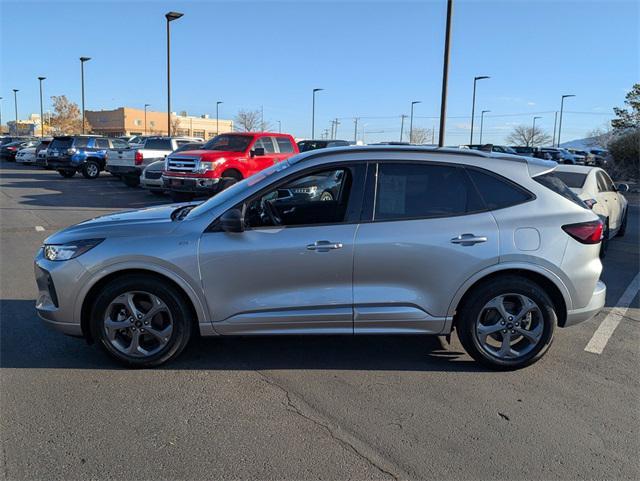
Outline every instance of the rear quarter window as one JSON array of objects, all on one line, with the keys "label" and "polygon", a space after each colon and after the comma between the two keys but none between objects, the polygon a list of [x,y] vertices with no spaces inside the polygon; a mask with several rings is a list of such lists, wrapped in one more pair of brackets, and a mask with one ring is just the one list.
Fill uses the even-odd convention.
[{"label": "rear quarter window", "polygon": [[572,191],[570,189],[554,172],[550,172],[533,178],[535,181],[556,193],[580,206],[584,208],[588,208],[580,198]]},{"label": "rear quarter window", "polygon": [[294,152],[294,149],[290,139],[285,137],[277,137],[276,139],[280,153],[290,153]]},{"label": "rear quarter window", "polygon": [[533,195],[521,187],[510,181],[493,173],[473,168],[467,168],[468,173],[488,209],[493,210],[504,208],[526,202],[533,199]]},{"label": "rear quarter window", "polygon": [[584,184],[588,174],[576,172],[555,171],[555,175],[566,184],[569,188],[582,188]]}]

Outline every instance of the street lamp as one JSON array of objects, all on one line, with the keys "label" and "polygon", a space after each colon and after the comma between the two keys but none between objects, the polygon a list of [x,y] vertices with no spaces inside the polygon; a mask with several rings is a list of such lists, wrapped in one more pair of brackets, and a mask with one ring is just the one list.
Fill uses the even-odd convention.
[{"label": "street lamp", "polygon": [[444,48],[443,68],[442,85],[441,98],[440,125],[438,146],[443,148],[445,137],[446,113],[447,91],[450,47],[451,25],[453,9],[453,0],[447,0],[447,9],[446,26]]},{"label": "street lamp", "polygon": [[409,141],[410,143],[413,142],[413,134],[412,136],[413,130],[413,123],[414,109],[414,105],[417,104],[421,103],[421,101],[412,101],[411,104],[410,124]]},{"label": "street lamp", "polygon": [[558,132],[557,143],[556,147],[559,147],[560,143],[561,133],[563,114],[563,107],[564,99],[567,98],[571,97],[575,97],[575,95],[571,94],[567,94],[569,95],[562,95],[561,100],[561,106],[559,120]]},{"label": "street lamp", "polygon": [[219,105],[223,103],[222,101],[217,101],[216,104],[216,135],[220,134],[219,133]]},{"label": "street lamp", "polygon": [[400,142],[404,141],[403,140],[403,139],[404,121],[407,116],[406,114],[402,114],[401,117],[401,125],[400,138]]},{"label": "street lamp", "polygon": [[316,92],[317,92],[325,90],[321,88],[315,88],[313,89],[312,98],[312,128],[311,139],[315,139],[315,98]]},{"label": "street lamp", "polygon": [[181,13],[172,11],[165,14],[166,21],[167,39],[167,128],[168,136],[171,136],[171,94],[170,71],[170,22],[171,22],[180,18],[185,14]]},{"label": "street lamp", "polygon": [[478,80],[488,79],[491,77],[487,76],[477,76],[475,77],[474,78],[473,89],[472,112],[471,121],[470,144],[471,146],[473,143],[473,130],[474,126],[475,106],[476,88],[476,84]]},{"label": "street lamp", "polygon": [[20,90],[16,89],[13,89],[14,95],[15,115],[15,128],[16,136],[20,135],[19,134],[18,129],[18,117],[17,98],[17,92]]},{"label": "street lamp", "polygon": [[483,126],[483,122],[484,114],[492,111],[488,110],[482,110],[481,113],[481,117],[480,134],[480,138],[479,142],[481,146],[482,144]]},{"label": "street lamp", "polygon": [[147,132],[147,108],[151,105],[146,103],[144,105],[144,133],[146,136]]},{"label": "street lamp", "polygon": [[43,104],[42,83],[42,81],[46,79],[46,77],[38,77],[40,90],[40,111],[41,115],[40,118],[41,134],[41,138],[44,138],[44,125]]},{"label": "street lamp", "polygon": [[80,57],[81,67],[81,89],[82,95],[81,93],[82,99],[82,134],[85,134],[85,108],[84,73],[84,63],[92,59],[88,57]]},{"label": "street lamp", "polygon": [[535,129],[536,119],[539,119],[543,117],[538,116],[534,116],[533,119],[532,131],[531,140],[531,147],[534,147],[534,141],[536,132]]}]

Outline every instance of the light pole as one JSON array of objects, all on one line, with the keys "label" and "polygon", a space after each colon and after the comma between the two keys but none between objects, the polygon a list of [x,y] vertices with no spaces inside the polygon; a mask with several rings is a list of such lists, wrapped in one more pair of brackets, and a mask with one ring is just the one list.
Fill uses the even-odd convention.
[{"label": "light pole", "polygon": [[85,107],[84,74],[84,63],[92,59],[88,57],[80,57],[81,67],[81,87],[82,109],[82,134],[85,134]]},{"label": "light pole", "polygon": [[536,133],[535,129],[536,119],[539,119],[543,117],[538,116],[534,116],[533,119],[532,131],[531,140],[531,147],[534,147],[534,142]]},{"label": "light pole", "polygon": [[473,143],[473,132],[474,126],[475,108],[476,88],[476,84],[478,80],[488,79],[491,77],[487,76],[477,76],[475,77],[474,78],[473,89],[472,110],[471,121],[470,144],[471,146]]},{"label": "light pole", "polygon": [[2,133],[2,113],[1,102],[3,99],[3,97],[0,97],[0,133]]},{"label": "light pole", "polygon": [[445,137],[446,115],[447,90],[450,47],[451,24],[453,9],[453,0],[447,0],[447,9],[446,28],[444,48],[443,74],[442,79],[441,105],[440,120],[439,141],[438,146],[443,148]]},{"label": "light pole", "polygon": [[556,137],[556,133],[557,123],[558,112],[556,111],[554,114],[554,120],[553,135],[552,146],[555,146]]},{"label": "light pole", "polygon": [[151,105],[145,103],[144,106],[144,133],[146,136],[147,132],[147,108]]},{"label": "light pole", "polygon": [[357,138],[358,126],[359,118],[355,117],[357,118],[354,118],[354,144],[358,143],[357,142]]},{"label": "light pole", "polygon": [[219,105],[220,105],[224,102],[220,101],[217,101],[216,104],[216,135],[219,135]]},{"label": "light pole", "polygon": [[558,132],[557,143],[556,147],[559,147],[561,140],[561,133],[563,114],[563,107],[564,99],[567,98],[571,97],[575,97],[576,96],[572,94],[568,94],[566,95],[562,95],[561,100],[561,106],[559,119]]},{"label": "light pole", "polygon": [[185,14],[171,11],[165,14],[166,21],[167,39],[167,128],[168,136],[171,136],[171,101],[170,62],[170,22],[171,22],[180,18]]},{"label": "light pole", "polygon": [[406,114],[402,114],[401,117],[401,125],[400,138],[400,142],[404,141],[403,140],[403,139],[404,121],[407,116]]},{"label": "light pole", "polygon": [[482,144],[483,126],[483,122],[484,114],[492,111],[488,110],[482,110],[481,113],[481,117],[480,134],[480,138],[479,143]]},{"label": "light pole", "polygon": [[413,141],[413,125],[414,109],[414,105],[417,104],[421,103],[421,101],[412,101],[411,104],[410,124],[409,141],[411,144]]},{"label": "light pole", "polygon": [[16,136],[20,135],[19,134],[18,127],[18,117],[17,98],[17,92],[20,90],[16,89],[13,89],[14,95],[15,115],[15,126]]},{"label": "light pole", "polygon": [[40,119],[41,129],[41,138],[44,138],[44,125],[43,104],[42,82],[42,81],[46,79],[46,77],[38,77],[39,82],[40,100],[40,111],[41,115]]},{"label": "light pole", "polygon": [[316,92],[318,92],[323,90],[325,89],[319,88],[314,88],[312,94],[312,126],[311,139],[315,139],[315,98]]}]

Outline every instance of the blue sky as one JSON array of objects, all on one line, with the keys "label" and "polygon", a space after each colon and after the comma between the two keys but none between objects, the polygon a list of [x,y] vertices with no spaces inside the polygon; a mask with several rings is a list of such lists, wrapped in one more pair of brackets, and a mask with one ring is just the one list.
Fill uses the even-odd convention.
[{"label": "blue sky", "polygon": [[[265,119],[298,137],[310,136],[311,89],[321,87],[316,106],[316,137],[336,117],[340,118],[338,137],[353,139],[353,117],[361,117],[359,138],[364,127],[367,141],[399,140],[401,114],[409,114],[410,100],[421,100],[415,111],[414,126],[429,128],[438,123],[446,1],[397,2],[393,1],[308,1],[286,2],[262,1],[134,2],[112,1],[41,2],[0,0],[0,88],[3,122],[14,117],[13,88],[18,88],[19,117],[39,111],[37,76],[45,76],[45,110],[50,109],[49,96],[63,94],[80,103],[80,56],[92,57],[85,70],[86,108],[91,110],[152,104],[152,109],[163,111],[166,105],[165,12],[176,9],[186,15],[172,24],[172,110],[192,114],[215,113],[215,102],[222,99],[221,118],[232,118],[238,110],[264,108]],[[576,139],[610,119],[612,107],[623,104],[624,95],[639,78],[639,5],[638,1],[455,1],[450,71],[446,144],[468,143],[473,76],[489,74],[492,78],[478,83],[476,111],[491,109],[485,117],[483,142],[501,143],[515,124],[530,124],[534,115],[543,116],[536,124],[552,132],[554,111],[559,109],[561,93],[577,95],[566,102],[562,140]]]}]

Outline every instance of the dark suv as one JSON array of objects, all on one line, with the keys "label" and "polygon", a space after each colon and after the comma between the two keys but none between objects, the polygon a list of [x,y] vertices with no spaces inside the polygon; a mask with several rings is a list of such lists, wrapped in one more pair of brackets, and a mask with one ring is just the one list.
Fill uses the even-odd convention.
[{"label": "dark suv", "polygon": [[105,167],[105,155],[107,150],[113,148],[128,148],[128,144],[123,139],[114,139],[97,136],[56,136],[47,149],[46,159],[48,167],[58,171],[64,177],[73,177],[79,170],[86,179],[95,179]]}]

